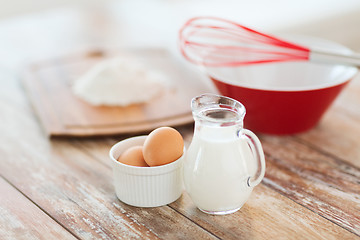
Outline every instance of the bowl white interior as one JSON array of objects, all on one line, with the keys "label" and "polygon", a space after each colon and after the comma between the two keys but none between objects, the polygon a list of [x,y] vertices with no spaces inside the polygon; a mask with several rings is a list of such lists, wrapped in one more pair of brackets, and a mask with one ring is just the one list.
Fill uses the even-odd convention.
[{"label": "bowl white interior", "polygon": [[[211,77],[226,83],[249,88],[266,90],[289,91],[296,91],[318,89],[324,88],[340,84],[354,77],[358,70],[356,67],[350,66],[299,61],[297,62],[287,62],[269,63],[249,65],[237,67],[206,67],[207,74]],[[282,38],[311,48],[322,49],[327,49],[334,52],[351,53],[351,50],[339,44],[326,40],[312,37],[298,36],[288,36]]]}]

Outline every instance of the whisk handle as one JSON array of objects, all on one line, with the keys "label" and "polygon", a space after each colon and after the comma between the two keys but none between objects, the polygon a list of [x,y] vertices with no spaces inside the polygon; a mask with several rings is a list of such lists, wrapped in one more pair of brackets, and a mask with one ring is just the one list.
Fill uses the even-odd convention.
[{"label": "whisk handle", "polygon": [[314,49],[311,49],[310,52],[309,59],[310,61],[328,63],[339,64],[350,65],[358,67],[360,67],[360,54],[351,54],[353,53],[347,54],[337,53],[326,51]]}]

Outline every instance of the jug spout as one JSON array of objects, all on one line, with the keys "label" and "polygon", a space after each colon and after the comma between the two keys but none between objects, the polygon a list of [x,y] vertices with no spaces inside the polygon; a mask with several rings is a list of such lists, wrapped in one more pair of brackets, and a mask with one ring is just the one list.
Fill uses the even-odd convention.
[{"label": "jug spout", "polygon": [[230,98],[214,94],[202,94],[192,99],[191,104],[191,108],[193,116],[195,121],[200,121],[205,124],[218,126],[243,125],[243,119],[245,115],[246,111],[244,106],[239,102]]},{"label": "jug spout", "polygon": [[245,107],[241,103],[229,98],[218,95],[212,94],[204,94],[194,98],[191,103],[191,107],[193,115],[195,122],[195,130],[194,135],[201,135],[201,137],[209,139],[220,139],[224,140],[237,138],[237,132],[241,130],[243,126],[243,119],[245,115]]}]

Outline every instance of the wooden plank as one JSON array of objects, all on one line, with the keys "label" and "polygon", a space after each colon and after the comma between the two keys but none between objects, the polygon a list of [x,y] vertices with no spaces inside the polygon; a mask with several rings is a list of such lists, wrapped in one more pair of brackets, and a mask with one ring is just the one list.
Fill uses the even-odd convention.
[{"label": "wooden plank", "polygon": [[[244,207],[237,213],[221,217],[208,215],[203,213],[196,209],[188,195],[184,193],[181,199],[169,205],[174,209],[179,212],[209,231],[214,233],[217,237],[227,239],[268,239],[272,237],[286,236],[291,239],[303,238],[304,239],[317,239],[321,238],[328,239],[334,239],[338,238],[351,239],[357,236],[331,222],[310,210],[280,194],[272,189],[270,189],[275,187],[268,185],[269,179],[264,180],[270,188],[261,185],[255,189],[251,197]],[[92,156],[96,157],[100,161],[109,166],[108,154],[109,148],[115,142],[111,141],[107,142],[76,141],[76,146],[78,144]],[[269,163],[267,167],[267,172],[282,173]],[[182,135],[189,136],[189,129],[186,133]],[[188,145],[190,139],[186,137]],[[278,225],[281,221],[281,226]]]},{"label": "wooden plank", "polygon": [[238,212],[220,217],[203,213],[194,206],[187,194],[183,194],[181,200],[173,203],[170,206],[194,221],[204,228],[212,232],[221,239],[353,239],[357,236],[328,221],[317,214],[305,208],[284,196],[260,183],[254,190],[250,198]]},{"label": "wooden plank", "polygon": [[[133,208],[122,204],[115,199],[111,182],[111,174],[107,164],[108,142],[101,139],[81,141],[48,141],[33,118],[26,103],[22,98],[20,90],[16,89],[13,93],[0,101],[1,126],[0,150],[3,154],[0,165],[0,173],[4,174],[30,197],[45,207],[49,213],[55,216],[82,238],[96,237],[100,238],[113,237],[130,237],[122,232],[128,231],[135,237],[139,236],[145,238],[158,236],[192,238],[192,234],[200,233],[199,237],[215,237],[205,233],[175,212],[179,212],[206,229],[213,231],[216,236],[225,236],[229,238],[254,238],[267,239],[271,237],[296,238],[335,238],[342,239],[353,238],[357,236],[327,220],[326,215],[318,215],[318,208],[311,209],[311,203],[305,207],[287,198],[288,196],[300,203],[308,202],[315,198],[316,207],[323,207],[333,203],[323,199],[332,197],[329,193],[334,194],[338,193],[320,181],[327,178],[323,172],[312,175],[307,173],[315,172],[313,168],[309,171],[303,167],[297,170],[299,164],[298,151],[311,152],[311,160],[319,158],[325,169],[335,168],[335,176],[357,175],[358,170],[349,164],[340,164],[340,170],[336,170],[339,158],[333,158],[327,153],[336,154],[345,151],[340,149],[332,152],[326,149],[325,143],[318,141],[324,154],[320,154],[312,145],[284,137],[284,142],[291,141],[289,145],[279,142],[265,144],[268,157],[268,169],[264,184],[256,188],[251,198],[241,211],[229,216],[218,217],[202,214],[196,210],[186,194],[177,202],[171,205],[172,210],[167,207],[153,210]],[[316,182],[315,190],[321,194],[321,201],[302,188]],[[335,217],[348,205],[336,206],[336,212],[327,214]],[[302,190],[296,200],[292,195],[291,187]],[[295,167],[289,170],[288,153],[292,156]],[[186,235],[176,235],[171,231],[184,231]],[[352,202],[351,195],[347,193],[345,202]],[[93,150],[84,152],[84,148],[89,144]],[[294,177],[295,186],[286,184]],[[345,177],[345,188],[352,186]],[[332,133],[326,137],[342,136]],[[338,188],[336,181],[329,182]],[[320,191],[324,187],[331,192]],[[319,233],[314,231],[315,227],[320,229]],[[350,140],[353,147],[356,140]],[[335,140],[329,148],[335,147]],[[173,224],[185,226],[173,227]],[[356,153],[350,156],[357,157]],[[305,170],[305,179],[302,174]],[[334,162],[326,162],[330,159]]]},{"label": "wooden plank", "polygon": [[353,165],[359,168],[360,166],[360,141],[359,137],[360,133],[359,119],[355,118],[343,109],[338,108],[334,108],[326,114],[320,124],[314,129],[306,133],[294,137],[295,138],[313,148],[324,153],[340,159],[347,162],[351,165]]},{"label": "wooden plank", "polygon": [[[74,236],[84,239],[114,239],[118,238],[127,239],[147,239],[170,238],[189,239],[195,236],[205,239],[215,239],[213,235],[167,206],[158,208],[136,208],[123,204],[116,198],[112,180],[112,172],[110,168],[88,154],[83,152],[80,146],[76,146],[76,141],[61,139],[49,141],[36,120],[25,97],[18,93],[20,90],[16,81],[12,81],[7,88],[13,90],[14,94],[5,99],[0,99],[1,124],[0,151],[2,155],[0,163],[0,174],[54,219],[68,229]],[[51,231],[50,228],[43,231]],[[16,95],[16,99],[11,98]]]},{"label": "wooden plank", "polygon": [[[132,238],[151,239],[157,239],[158,237],[188,239],[195,235],[205,239],[213,239],[213,236],[189,220],[168,207],[152,208],[135,208],[122,203],[116,198],[112,182],[111,169],[85,154],[66,141],[60,140],[51,143],[52,150],[46,154],[39,154],[21,152],[13,154],[7,152],[4,148],[0,148],[4,153],[5,160],[0,163],[1,174],[5,176],[31,199],[55,219],[73,232],[73,234],[81,238],[108,238],[113,239],[118,237],[126,239]],[[18,164],[11,164],[10,154],[15,158],[19,158]]]},{"label": "wooden plank", "polygon": [[360,235],[360,157],[360,143],[359,139],[360,131],[360,114],[359,110],[360,102],[359,94],[360,90],[359,76],[348,86],[325,115],[317,127],[308,132],[290,137],[277,137],[263,136],[264,148],[267,153],[267,173],[266,184],[299,203],[324,217],[356,234]]},{"label": "wooden plank", "polygon": [[264,183],[282,194],[323,217],[357,235],[360,236],[360,169],[341,160],[324,155],[313,149],[303,144],[296,141],[291,137],[280,137],[262,136],[264,150],[267,154],[267,168],[266,177]]},{"label": "wooden plank", "polygon": [[[217,217],[199,214],[186,196],[169,207],[150,209],[135,208],[127,206],[116,199],[111,180],[111,170],[103,161],[108,158],[107,153],[111,145],[108,141],[96,140],[73,141],[69,140],[54,140],[50,142],[44,136],[38,124],[29,113],[25,99],[14,104],[8,101],[0,103],[0,108],[4,116],[1,128],[3,135],[0,139],[0,150],[3,154],[3,159],[0,164],[0,172],[29,197],[76,235],[83,238],[90,237],[111,237],[115,236],[130,237],[153,238],[160,236],[190,238],[195,235],[205,238],[215,237],[203,229],[211,231],[217,236],[229,238],[236,238],[245,234],[264,239],[269,235],[287,234],[298,237],[304,234],[310,238],[313,231],[312,225],[323,229],[320,233],[328,237],[341,235],[345,238],[351,238],[355,235],[333,224],[290,200],[275,192],[263,187],[256,188],[252,197],[246,206],[256,199],[257,203],[250,212],[254,211],[255,215],[251,215],[251,220],[243,216],[237,219],[244,211],[224,217]],[[289,209],[293,209],[291,220],[297,220],[291,225],[284,219]],[[262,219],[262,215],[266,216],[264,221],[260,220],[255,225],[251,225],[255,219]],[[269,233],[264,234],[262,225],[269,226]],[[86,153],[82,150],[87,143],[91,143]],[[242,222],[248,223],[244,228],[238,229]],[[278,227],[278,221],[287,223]],[[284,148],[277,146],[278,151]],[[103,160],[95,159],[95,155]],[[273,168],[269,164],[268,171]],[[271,216],[279,216],[276,220]],[[261,213],[256,215],[256,209]],[[198,219],[205,217],[202,222]],[[178,211],[186,216],[179,215]],[[309,218],[315,220],[309,222]]]},{"label": "wooden plank", "polygon": [[360,103],[360,75],[358,78],[354,79],[341,95],[332,108],[330,109],[316,128],[306,133],[296,136],[296,138],[300,139],[319,150],[348,162],[350,164],[360,167],[360,142],[359,138],[360,132],[360,113],[359,109]]},{"label": "wooden plank", "polygon": [[[47,153],[39,151],[11,153],[1,146],[0,150],[5,153],[4,158],[0,165],[1,173],[5,176],[31,199],[60,223],[68,228],[77,236],[81,238],[108,238],[112,239],[118,237],[127,239],[132,238],[155,239],[159,236],[187,239],[195,235],[205,239],[213,239],[212,235],[208,233],[187,219],[168,207],[154,208],[134,208],[119,202],[115,196],[110,169],[72,146],[72,142],[60,141],[51,143],[52,150],[47,149]],[[20,159],[17,164],[11,164],[12,160],[11,156],[16,159]],[[0,145],[5,145],[3,141]],[[20,147],[25,146],[20,143]]]},{"label": "wooden plank", "polygon": [[52,219],[45,213],[9,184],[2,178],[0,178],[0,226],[1,224],[0,233],[0,239],[6,240],[9,239],[22,239],[26,240],[39,239],[76,239],[73,235]]}]

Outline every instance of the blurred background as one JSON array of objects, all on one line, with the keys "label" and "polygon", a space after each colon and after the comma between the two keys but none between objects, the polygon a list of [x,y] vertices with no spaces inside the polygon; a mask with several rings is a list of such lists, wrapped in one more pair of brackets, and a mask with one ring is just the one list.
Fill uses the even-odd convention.
[{"label": "blurred background", "polygon": [[169,17],[189,16],[202,14],[206,14],[222,16],[228,16],[234,19],[262,27],[274,26],[275,27],[285,27],[291,25],[311,22],[322,19],[351,14],[360,9],[360,1],[356,0],[315,0],[292,1],[280,0],[271,0],[273,1],[259,0],[250,1],[244,0],[225,0],[221,1],[207,0],[137,0],[130,1],[116,0],[30,0],[26,1],[22,0],[0,0],[0,20],[11,18],[23,15],[38,13],[59,8],[74,7],[104,6],[110,4],[120,4],[127,3],[127,7],[132,6],[131,13],[138,16],[144,11],[149,12],[142,17],[150,16]]},{"label": "blurred background", "polygon": [[[360,0],[309,0],[297,1],[275,0],[270,1],[262,0],[222,0],[127,0],[27,0],[0,0],[0,54],[7,53],[8,57],[6,61],[0,60],[2,65],[8,65],[20,59],[12,59],[16,54],[12,56],[9,52],[22,52],[23,58],[39,56],[45,57],[54,54],[58,54],[75,49],[103,46],[109,47],[128,46],[154,46],[167,47],[172,51],[176,52],[177,33],[182,24],[190,17],[205,15],[224,17],[265,32],[272,33],[294,33],[321,37],[341,43],[356,51],[359,45],[360,35]],[[39,35],[32,43],[33,35]],[[57,44],[58,39],[62,39],[61,44]]]}]

